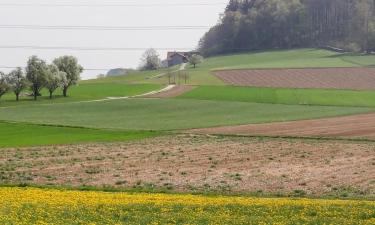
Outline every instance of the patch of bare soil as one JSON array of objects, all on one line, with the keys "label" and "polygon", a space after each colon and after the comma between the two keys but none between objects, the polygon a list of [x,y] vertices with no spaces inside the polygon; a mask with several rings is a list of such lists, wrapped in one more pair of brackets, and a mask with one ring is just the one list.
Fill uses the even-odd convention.
[{"label": "patch of bare soil", "polygon": [[308,68],[306,69],[265,69],[241,70],[219,71],[215,72],[216,76],[228,84],[239,86],[266,87],[295,88],[303,88],[336,89],[368,90],[375,89],[375,68]]},{"label": "patch of bare soil", "polygon": [[146,96],[144,97],[151,98],[171,98],[179,96],[185,93],[194,89],[195,88],[194,86],[178,85],[167,91],[161,92],[159,93]]},{"label": "patch of bare soil", "polygon": [[245,125],[198,129],[191,131],[192,133],[207,134],[228,134],[260,136],[283,136],[306,137],[334,137],[357,138],[375,139],[375,114],[363,114],[358,115],[321,119],[297,121],[262,124]]},{"label": "patch of bare soil", "polygon": [[375,143],[339,141],[324,141],[250,138],[240,137],[227,137],[223,138],[207,136],[180,135],[156,138],[136,142],[105,144],[92,144],[69,146],[41,147],[16,149],[3,149],[0,158],[0,183],[20,183],[66,185],[78,186],[83,185],[126,187],[164,187],[179,191],[212,190],[238,192],[297,193],[305,192],[312,195],[321,195],[333,193],[371,197],[375,197]]}]

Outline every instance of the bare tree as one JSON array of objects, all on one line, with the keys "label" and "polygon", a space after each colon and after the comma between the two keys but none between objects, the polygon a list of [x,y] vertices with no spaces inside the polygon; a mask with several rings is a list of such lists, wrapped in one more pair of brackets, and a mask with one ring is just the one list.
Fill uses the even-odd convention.
[{"label": "bare tree", "polygon": [[189,80],[189,75],[187,71],[179,71],[178,73],[178,77],[179,83],[180,85],[182,81],[184,84],[187,84],[188,78]]}]

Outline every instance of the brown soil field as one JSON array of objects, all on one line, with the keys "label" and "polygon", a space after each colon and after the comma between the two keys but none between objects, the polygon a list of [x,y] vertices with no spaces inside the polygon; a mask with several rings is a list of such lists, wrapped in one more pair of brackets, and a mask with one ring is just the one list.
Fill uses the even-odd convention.
[{"label": "brown soil field", "polygon": [[239,86],[266,87],[292,88],[333,89],[369,90],[375,89],[375,68],[307,68],[305,69],[265,69],[243,70],[239,70],[219,71],[215,72],[216,76],[228,84]]},{"label": "brown soil field", "polygon": [[193,130],[188,132],[202,134],[230,134],[241,135],[264,136],[282,136],[305,137],[335,137],[352,138],[375,139],[375,114],[365,114],[332,118],[286,122],[273,123],[232,126],[221,127],[200,129]]},{"label": "brown soil field", "polygon": [[67,185],[76,186],[87,185],[101,187],[105,185],[121,188],[138,188],[143,187],[168,188],[174,191],[197,191],[201,190],[238,192],[281,193],[285,194],[305,192],[312,196],[330,195],[343,197],[360,196],[368,198],[375,197],[375,142],[325,141],[269,138],[225,137],[218,137],[202,135],[175,135],[125,143],[109,143],[40,147],[13,149],[1,149],[0,160],[0,183],[15,184],[23,183],[45,185]]},{"label": "brown soil field", "polygon": [[196,87],[192,86],[191,86],[180,85],[176,86],[170,90],[163,92],[151,95],[146,96],[144,97],[151,98],[171,98],[176,97],[185,93],[195,88]]}]

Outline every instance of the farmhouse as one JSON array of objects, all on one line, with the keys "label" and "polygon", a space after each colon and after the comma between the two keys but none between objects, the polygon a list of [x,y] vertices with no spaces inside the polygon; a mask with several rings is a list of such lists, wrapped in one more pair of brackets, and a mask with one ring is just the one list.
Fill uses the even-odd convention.
[{"label": "farmhouse", "polygon": [[176,52],[168,52],[167,55],[167,61],[168,67],[170,67],[184,63],[187,63],[190,57],[194,54],[200,54],[196,52],[178,52],[174,51]]},{"label": "farmhouse", "polygon": [[186,53],[182,52],[168,52],[167,56],[168,66],[169,67],[170,67],[184,63],[186,63],[188,60],[188,55]]}]

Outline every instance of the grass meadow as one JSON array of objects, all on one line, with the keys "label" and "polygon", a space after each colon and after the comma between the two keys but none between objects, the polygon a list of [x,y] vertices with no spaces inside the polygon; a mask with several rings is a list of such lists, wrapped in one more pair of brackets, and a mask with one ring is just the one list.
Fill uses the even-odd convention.
[{"label": "grass meadow", "polygon": [[287,121],[345,115],[370,112],[375,110],[372,108],[320,106],[283,105],[273,104],[264,104],[241,102],[209,101],[204,100],[174,99],[125,99],[100,102],[72,103],[49,105],[38,105],[4,108],[0,110],[0,120],[5,121],[12,121],[39,124],[61,125],[124,130],[174,130],[196,128],[212,127],[226,125],[232,125],[256,123],[263,123],[281,121]]},{"label": "grass meadow", "polygon": [[0,148],[34,146],[64,144],[74,144],[86,142],[94,142],[125,141],[142,139],[158,135],[159,133],[155,132],[139,131],[117,131],[93,129],[81,128],[65,127],[47,126],[16,123],[8,123],[0,122]]},{"label": "grass meadow", "polygon": [[190,79],[189,84],[194,85],[224,85],[224,83],[213,75],[212,71],[218,70],[237,69],[275,68],[313,68],[336,67],[358,67],[375,66],[375,56],[351,55],[340,54],[326,50],[316,49],[297,49],[289,50],[271,51],[246,53],[208,58],[194,70],[191,66],[187,67],[190,75]]},{"label": "grass meadow", "polygon": [[223,101],[246,102],[279,104],[300,105],[313,105],[336,106],[369,107],[375,107],[375,92],[371,91],[334,90],[312,89],[299,89],[277,88],[259,88],[247,87],[225,86],[200,86],[176,98],[183,99],[191,99],[204,100]]},{"label": "grass meadow", "polygon": [[[90,130],[79,128],[69,128],[36,126],[17,124],[1,123],[3,139],[2,146],[13,146],[18,142],[20,146],[43,144],[73,143],[81,141],[123,140],[124,134],[113,130],[119,130],[129,132],[136,130],[174,130],[255,123],[261,123],[307,119],[355,114],[360,113],[372,112],[375,105],[372,100],[375,94],[369,91],[314,90],[290,89],[255,88],[226,86],[210,72],[218,69],[298,67],[344,67],[373,66],[375,56],[347,55],[316,49],[298,49],[296,50],[256,52],[208,58],[194,70],[189,65],[187,69],[191,75],[188,83],[201,85],[205,84],[211,86],[201,86],[175,99],[136,99],[99,102],[83,102],[111,97],[120,97],[138,95],[163,88],[167,83],[166,77],[156,78],[156,76],[167,72],[168,70],[133,72],[127,75],[123,76],[83,81],[69,90],[69,97],[65,98],[61,96],[60,90],[56,91],[54,99],[50,100],[44,89],[42,95],[37,102],[26,96],[28,92],[24,92],[20,102],[15,102],[15,96],[11,93],[7,94],[0,99],[0,121],[5,121],[38,124],[73,126],[111,130]],[[9,130],[19,131],[22,142],[18,140],[17,135]],[[32,132],[35,138],[29,138],[28,132]],[[50,138],[42,138],[44,134],[49,134]],[[169,70],[179,69],[176,67]]]},{"label": "grass meadow", "polygon": [[26,93],[23,93],[23,95],[18,103],[15,99],[15,95],[13,93],[9,93],[4,96],[0,99],[0,107],[17,106],[29,105],[38,104],[47,104],[62,103],[82,101],[86,101],[102,99],[109,97],[119,97],[132,96],[150,92],[155,90],[162,89],[163,86],[158,84],[141,84],[107,83],[83,83],[76,86],[72,86],[69,90],[67,98],[63,97],[61,91],[57,90],[53,99],[49,99],[49,95],[46,90],[42,90],[42,96],[38,98],[38,101],[34,101],[32,97],[26,96],[25,97]]},{"label": "grass meadow", "polygon": [[180,65],[168,68],[161,68],[157,70],[153,71],[133,71],[126,75],[120,76],[114,76],[97,79],[86,80],[81,82],[83,84],[98,84],[102,83],[123,84],[167,84],[168,80],[166,76],[162,76],[169,72],[177,71],[178,70],[180,66],[178,66]]},{"label": "grass meadow", "polygon": [[[189,65],[186,68],[190,76],[187,84],[194,85],[213,85],[222,86],[226,84],[213,75],[211,71],[229,69],[241,69],[264,68],[307,68],[342,67],[360,67],[375,66],[375,55],[342,54],[320,49],[295,49],[291,50],[278,50],[258,52],[243,53],[206,58],[203,63],[198,65],[195,69]],[[165,76],[160,78],[151,79],[149,78],[165,73],[169,70],[161,69],[157,71],[149,71],[133,72],[127,75],[87,81],[83,83],[101,83],[105,82],[114,83],[136,83],[167,84],[168,80]],[[178,67],[169,69],[177,71]]]}]

